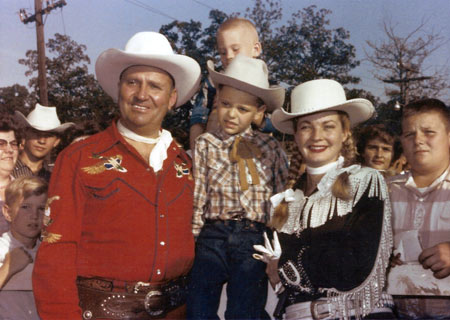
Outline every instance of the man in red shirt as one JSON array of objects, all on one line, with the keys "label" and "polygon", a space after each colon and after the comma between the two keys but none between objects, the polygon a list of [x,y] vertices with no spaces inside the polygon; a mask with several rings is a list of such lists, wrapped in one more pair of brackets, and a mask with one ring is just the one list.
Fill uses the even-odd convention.
[{"label": "man in red shirt", "polygon": [[51,179],[44,239],[37,256],[33,277],[33,286],[39,314],[42,319],[119,319],[184,318],[185,277],[191,267],[194,255],[194,240],[191,231],[193,184],[190,158],[177,145],[168,131],[161,129],[162,120],[168,111],[186,102],[197,90],[200,77],[200,68],[197,62],[186,56],[174,54],[168,41],[163,35],[153,32],[140,32],[128,41],[124,51],[110,48],[100,55],[96,63],[96,75],[101,86],[110,96],[118,100],[121,116],[108,129],[70,146],[59,155]]}]

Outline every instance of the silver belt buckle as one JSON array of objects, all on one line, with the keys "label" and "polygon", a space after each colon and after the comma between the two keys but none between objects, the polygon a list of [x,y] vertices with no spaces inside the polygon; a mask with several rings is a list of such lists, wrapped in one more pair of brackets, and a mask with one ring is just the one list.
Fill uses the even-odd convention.
[{"label": "silver belt buckle", "polygon": [[316,301],[312,301],[310,306],[312,318],[315,320],[325,319],[326,318],[330,316],[329,305],[327,309],[329,310],[319,312],[318,307],[324,305],[328,305],[328,303],[327,301],[323,300],[314,300]]},{"label": "silver belt buckle", "polygon": [[[144,299],[144,306],[146,311],[150,316],[154,316],[154,317],[162,315],[164,311],[163,309],[159,309],[155,310],[150,308],[150,299],[155,296],[161,296],[164,294],[159,290],[150,290],[146,295]],[[137,282],[133,289],[133,291],[136,295],[138,293],[141,287],[148,287],[152,284],[144,282]]]},{"label": "silver belt buckle", "polygon": [[162,315],[164,311],[163,309],[159,309],[155,310],[150,308],[150,299],[154,296],[162,296],[162,292],[158,290],[153,290],[149,292],[148,292],[144,300],[144,306],[147,313],[151,316],[158,316]]}]

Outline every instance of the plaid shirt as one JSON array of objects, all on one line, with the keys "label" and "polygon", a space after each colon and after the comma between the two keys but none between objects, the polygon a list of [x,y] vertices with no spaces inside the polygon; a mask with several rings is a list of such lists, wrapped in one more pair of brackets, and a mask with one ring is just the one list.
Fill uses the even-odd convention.
[{"label": "plaid shirt", "polygon": [[237,215],[250,220],[263,223],[268,222],[270,210],[270,198],[273,194],[283,191],[288,174],[288,163],[287,158],[278,141],[272,136],[255,131],[250,128],[240,135],[260,148],[262,154],[260,158],[254,160],[261,184],[255,185],[249,184],[249,190],[242,191],[240,187],[238,164],[231,162],[229,157],[236,135],[229,136],[220,129],[213,133],[205,133],[197,138],[194,158],[195,162],[194,167],[195,188],[194,195],[193,234],[198,235],[206,219],[218,219],[225,220],[233,218]]}]

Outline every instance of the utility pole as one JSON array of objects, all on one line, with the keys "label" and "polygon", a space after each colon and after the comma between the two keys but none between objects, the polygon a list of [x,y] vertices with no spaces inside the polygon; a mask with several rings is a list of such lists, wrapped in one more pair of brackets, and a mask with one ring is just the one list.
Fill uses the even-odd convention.
[{"label": "utility pole", "polygon": [[25,24],[36,21],[36,35],[37,43],[38,65],[38,82],[40,102],[43,106],[48,106],[48,95],[46,73],[46,67],[45,62],[46,58],[45,53],[44,26],[43,19],[43,15],[50,13],[53,10],[59,7],[63,7],[66,3],[65,0],[55,1],[46,1],[47,6],[44,10],[42,7],[42,0],[35,0],[35,14],[30,16],[28,14],[24,9],[20,9],[19,14],[21,21]]}]

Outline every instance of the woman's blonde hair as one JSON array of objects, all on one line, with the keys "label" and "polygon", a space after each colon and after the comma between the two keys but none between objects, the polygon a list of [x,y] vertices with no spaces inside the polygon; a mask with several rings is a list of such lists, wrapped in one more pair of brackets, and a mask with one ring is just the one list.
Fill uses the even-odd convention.
[{"label": "woman's blonde hair", "polygon": [[[355,163],[356,155],[356,149],[354,140],[351,131],[351,124],[347,113],[340,111],[338,111],[339,118],[342,126],[343,131],[348,133],[347,139],[343,143],[341,151],[341,155],[344,159],[344,168]],[[294,149],[290,164],[288,181],[285,186],[285,189],[293,188],[300,177],[302,171],[300,170],[302,163],[301,155],[297,147]],[[351,198],[348,174],[345,172],[338,176],[332,187],[332,195],[338,198],[347,200]],[[282,227],[287,220],[288,216],[288,203],[284,201],[275,208],[273,217],[270,222],[270,226],[279,229]],[[294,123],[294,129],[296,132],[297,128],[296,123],[300,117],[293,119]]]}]

